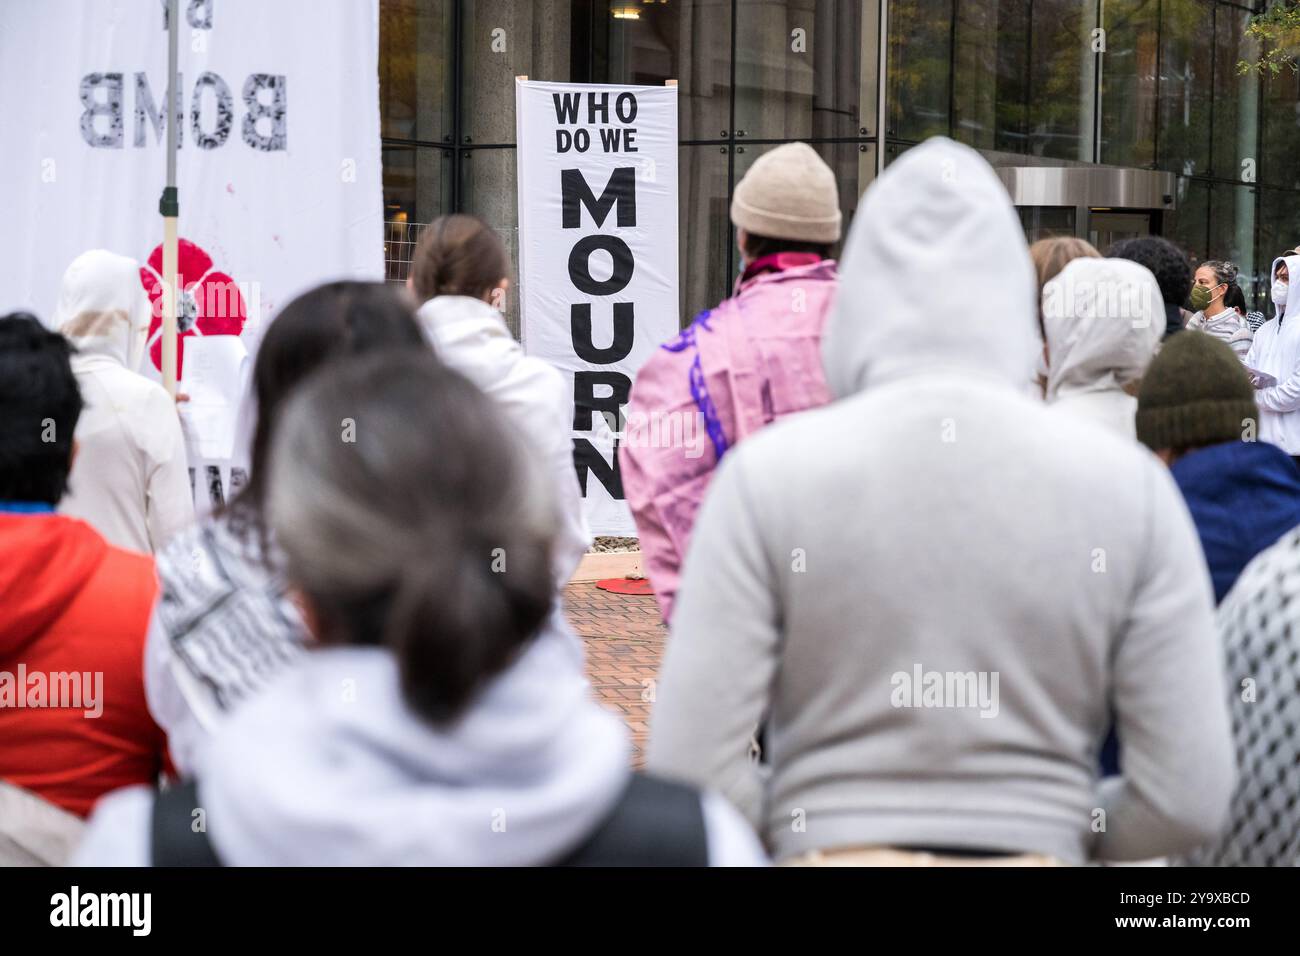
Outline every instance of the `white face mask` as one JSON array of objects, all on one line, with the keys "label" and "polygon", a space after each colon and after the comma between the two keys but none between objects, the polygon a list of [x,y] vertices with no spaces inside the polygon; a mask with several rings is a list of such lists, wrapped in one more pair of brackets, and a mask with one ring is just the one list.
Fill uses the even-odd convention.
[{"label": "white face mask", "polygon": [[1289,286],[1288,280],[1278,279],[1274,281],[1271,292],[1271,297],[1274,304],[1280,309],[1286,305]]}]

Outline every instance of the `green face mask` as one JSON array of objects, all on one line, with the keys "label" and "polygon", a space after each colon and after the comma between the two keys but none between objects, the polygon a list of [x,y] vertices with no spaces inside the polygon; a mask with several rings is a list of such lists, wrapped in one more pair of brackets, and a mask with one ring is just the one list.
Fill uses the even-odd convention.
[{"label": "green face mask", "polygon": [[1191,291],[1190,300],[1192,306],[1195,311],[1202,312],[1209,306],[1213,299],[1213,290],[1209,287],[1202,286],[1198,284],[1193,286]]}]

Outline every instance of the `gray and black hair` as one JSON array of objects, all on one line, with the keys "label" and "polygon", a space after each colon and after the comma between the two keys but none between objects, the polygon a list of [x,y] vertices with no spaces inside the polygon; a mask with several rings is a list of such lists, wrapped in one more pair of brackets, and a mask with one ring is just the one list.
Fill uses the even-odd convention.
[{"label": "gray and black hair", "polygon": [[1214,273],[1216,284],[1226,284],[1230,286],[1235,285],[1240,271],[1238,266],[1230,261],[1218,260],[1205,260],[1197,268],[1208,268]]},{"label": "gray and black hair", "polygon": [[273,430],[266,517],[286,557],[287,576],[308,602],[319,641],[328,645],[375,645],[388,648],[397,658],[404,698],[415,712],[435,724],[455,719],[491,677],[504,670],[538,631],[551,610],[553,589],[550,559],[557,521],[543,475],[535,474],[520,437],[483,393],[427,351],[386,350],[331,362],[296,389]]}]

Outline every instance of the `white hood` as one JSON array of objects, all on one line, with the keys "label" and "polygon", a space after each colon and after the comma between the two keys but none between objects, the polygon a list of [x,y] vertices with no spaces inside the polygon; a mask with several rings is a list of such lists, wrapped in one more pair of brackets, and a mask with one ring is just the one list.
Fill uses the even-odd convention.
[{"label": "white hood", "polygon": [[1049,374],[1045,396],[1049,404],[1069,393],[1115,391],[1141,379],[1157,350],[1166,325],[1160,288],[1150,271],[1137,263],[1119,259],[1080,258],[1071,262],[1043,288],[1043,313],[1048,351]]},{"label": "white hood", "polygon": [[855,216],[840,268],[841,289],[824,334],[822,352],[828,383],[840,398],[891,378],[949,367],[989,374],[1021,389],[1032,383],[1041,343],[1037,328],[1036,279],[1022,227],[1007,192],[986,161],[973,150],[945,138],[934,138],[904,154],[869,188]]},{"label": "white hood", "polygon": [[199,759],[200,794],[217,854],[232,865],[526,865],[553,862],[577,846],[612,809],[629,777],[629,749],[623,725],[593,702],[568,646],[548,631],[531,644],[512,667],[489,685],[466,715],[451,727],[438,728],[420,720],[403,704],[394,657],[379,647],[319,650],[232,716]]},{"label": "white hood", "polygon": [[1300,313],[1300,254],[1291,256],[1279,257],[1274,260],[1269,273],[1269,286],[1270,290],[1279,265],[1283,263],[1287,264],[1289,277],[1288,284],[1298,286],[1295,290],[1288,289],[1287,303],[1283,312],[1281,325],[1285,329],[1289,321]]},{"label": "white hood", "polygon": [[63,277],[53,326],[73,343],[81,356],[106,356],[131,371],[137,371],[143,356],[151,317],[151,306],[141,283],[139,262],[104,250],[91,250],[77,257],[67,269]]}]

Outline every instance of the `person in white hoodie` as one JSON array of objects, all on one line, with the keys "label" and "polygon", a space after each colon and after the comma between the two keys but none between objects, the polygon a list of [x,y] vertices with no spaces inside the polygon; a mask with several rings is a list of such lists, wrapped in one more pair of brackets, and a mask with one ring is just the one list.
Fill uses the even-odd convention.
[{"label": "person in white hoodie", "polygon": [[1057,410],[1096,423],[1127,439],[1136,440],[1137,399],[1132,393],[1158,348],[1164,331],[1165,319],[1161,292],[1153,275],[1142,265],[1123,259],[1081,258],[1072,261],[1042,288],[1042,311],[1048,367],[1045,401]]},{"label": "person in white hoodie", "polygon": [[1278,314],[1258,328],[1245,360],[1248,370],[1255,374],[1252,379],[1256,387],[1255,399],[1260,411],[1259,439],[1278,445],[1300,464],[1300,322],[1295,319],[1300,313],[1300,295],[1289,296],[1289,275],[1300,274],[1300,254],[1275,259],[1271,271],[1272,278],[1271,297]]},{"label": "person in white hoodie", "polygon": [[407,283],[420,305],[416,316],[441,359],[469,379],[499,404],[545,466],[543,480],[550,484],[562,523],[556,542],[555,569],[557,588],[566,585],[591,543],[574,463],[572,437],[572,403],[560,373],[541,359],[526,355],[507,327],[499,310],[509,287],[510,262],[503,242],[487,224],[472,215],[456,214],[440,217],[425,227],[416,246]]},{"label": "person in white hoodie", "polygon": [[175,404],[161,385],[138,373],[152,313],[141,283],[138,262],[104,250],[91,250],[75,258],[63,276],[54,325],[77,348],[71,364],[86,405],[76,430],[77,453],[69,480],[69,492],[60,503],[59,512],[87,521],[114,546],[151,554],[192,521],[194,513],[186,447]]},{"label": "person in white hoodie", "polygon": [[[627,728],[594,701],[565,643],[551,628],[554,504],[522,442],[490,399],[426,350],[371,353],[321,370],[295,393],[277,424],[271,455],[268,517],[318,647],[237,713],[201,753],[196,780],[158,795],[146,788],[122,791],[100,802],[73,865],[533,865],[566,864],[752,865],[765,862],[757,837],[718,795],[630,773]],[[339,441],[339,421],[355,421],[355,442]],[[207,833],[191,831],[196,807],[206,810]]]},{"label": "person in white hoodie", "polygon": [[[979,153],[946,139],[934,139],[904,154],[867,190],[850,232],[842,266],[843,287],[823,340],[823,359],[836,401],[755,435],[723,461],[697,523],[652,714],[648,769],[720,790],[748,815],[780,862],[1024,862],[1144,859],[1191,848],[1218,835],[1233,788],[1234,768],[1209,576],[1188,511],[1165,467],[1140,445],[1054,411],[1023,392],[1038,351],[1036,280],[1018,217],[1004,187]],[[1123,776],[1099,781],[1097,755],[1113,714],[1126,753]],[[771,773],[748,759],[750,731],[766,713]],[[934,282],[934,263],[944,263],[944,282]]]}]

